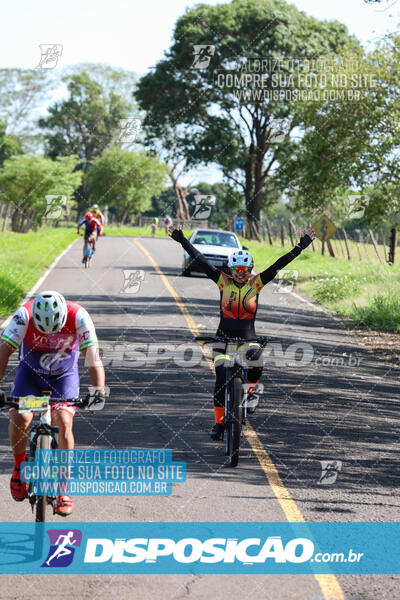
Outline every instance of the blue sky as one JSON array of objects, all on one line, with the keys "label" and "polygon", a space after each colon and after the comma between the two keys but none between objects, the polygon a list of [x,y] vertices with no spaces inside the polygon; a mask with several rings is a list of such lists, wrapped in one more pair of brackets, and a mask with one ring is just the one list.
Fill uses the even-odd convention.
[{"label": "blue sky", "polygon": [[[71,0],[67,2],[56,2],[48,0],[16,0],[2,4],[2,22],[0,45],[1,67],[33,68],[37,66],[40,58],[39,44],[62,44],[63,50],[57,69],[83,62],[99,62],[133,71],[142,75],[161,58],[171,42],[174,24],[185,9],[199,3],[193,0]],[[350,32],[355,34],[366,47],[387,32],[399,29],[400,15],[400,0],[383,0],[380,4],[368,5],[362,0],[291,0],[298,8],[319,19],[337,20],[346,24]],[[216,181],[220,178],[216,169],[198,169],[188,175],[187,181],[200,180]],[[209,0],[203,3],[211,5],[224,2],[226,0]]]},{"label": "blue sky", "polygon": [[[1,67],[36,67],[40,57],[39,44],[58,43],[63,45],[63,54],[60,67],[83,62],[101,62],[135,71],[140,74],[144,73],[161,58],[165,49],[169,47],[175,21],[187,8],[198,3],[191,0],[72,0],[66,2],[56,2],[48,0],[16,0],[2,4],[2,26],[0,40]],[[389,30],[395,30],[400,20],[400,0],[382,0],[381,4],[370,6],[361,0],[291,0],[298,8],[320,19],[335,19],[344,23],[365,44]],[[204,3],[212,5],[225,0],[209,0]]]}]

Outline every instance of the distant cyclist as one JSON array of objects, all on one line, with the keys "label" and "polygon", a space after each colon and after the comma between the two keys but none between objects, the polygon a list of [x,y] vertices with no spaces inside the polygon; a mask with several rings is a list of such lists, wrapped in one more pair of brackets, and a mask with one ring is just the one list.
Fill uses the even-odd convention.
[{"label": "distant cyclist", "polygon": [[[92,385],[97,389],[96,394],[104,403],[105,379],[104,368],[98,354],[98,343],[94,325],[87,311],[79,304],[67,301],[62,295],[55,291],[44,291],[18,309],[1,336],[0,343],[0,385],[6,370],[9,358],[15,350],[19,349],[19,364],[11,393],[13,397],[38,396],[45,391],[49,391],[52,399],[58,400],[51,407],[52,426],[59,426],[58,442],[60,449],[72,449],[74,445],[74,438],[72,430],[75,407],[70,406],[66,400],[79,397],[79,383],[78,360],[80,352],[85,357]],[[27,493],[27,483],[20,480],[20,467],[22,462],[26,460],[26,449],[29,429],[34,413],[21,413],[10,408],[9,436],[15,464],[10,483],[12,497],[18,501],[24,500]],[[57,497],[56,512],[62,516],[67,516],[75,509],[70,495],[61,495]]]},{"label": "distant cyclist", "polygon": [[173,222],[172,221],[171,217],[168,215],[167,215],[164,220],[165,232],[167,235],[169,232],[169,228],[172,227]]},{"label": "distant cyclist", "polygon": [[[288,253],[284,255],[268,268],[256,275],[251,275],[254,264],[252,256],[249,252],[242,250],[237,251],[230,255],[228,262],[229,274],[218,269],[209,263],[199,251],[185,238],[181,229],[174,229],[170,234],[173,239],[181,244],[184,249],[196,262],[205,274],[217,284],[220,291],[220,320],[217,332],[217,336],[229,338],[238,337],[247,339],[256,337],[254,326],[258,304],[259,295],[264,285],[274,279],[278,271],[286,266],[306,248],[310,245],[315,236],[314,230],[309,229],[305,235],[301,237],[299,243]],[[214,346],[214,360],[216,375],[216,380],[214,394],[214,410],[215,422],[211,432],[211,439],[218,440],[222,437],[223,427],[225,396],[226,366],[224,364],[224,345],[220,348]],[[259,364],[261,349],[257,343],[250,342],[246,354],[246,358],[249,364],[247,385],[248,393],[248,403],[252,403],[254,391],[263,369]]]},{"label": "distant cyclist", "polygon": [[151,225],[152,237],[155,237],[158,226],[159,221],[158,217],[153,217]]},{"label": "distant cyclist", "polygon": [[103,234],[105,219],[104,215],[100,210],[98,205],[94,203],[90,211],[95,218],[100,221],[101,226],[100,228],[96,230],[96,236],[97,238]]},{"label": "distant cyclist", "polygon": [[86,261],[85,260],[85,247],[87,242],[90,237],[92,237],[93,243],[93,252],[95,252],[96,240],[96,231],[101,229],[101,222],[96,218],[95,218],[91,212],[87,212],[84,218],[78,223],[77,230],[78,236],[80,233],[80,228],[83,224],[85,227],[84,241],[83,252],[83,257],[82,262]]}]

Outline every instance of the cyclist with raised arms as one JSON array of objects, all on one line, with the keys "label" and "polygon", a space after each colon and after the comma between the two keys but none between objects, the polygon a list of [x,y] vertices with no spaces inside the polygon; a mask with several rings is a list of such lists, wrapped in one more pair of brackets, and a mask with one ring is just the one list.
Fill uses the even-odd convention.
[{"label": "cyclist with raised arms", "polygon": [[85,224],[84,242],[83,249],[83,253],[82,264],[85,260],[85,246],[90,236],[92,236],[93,242],[93,252],[95,252],[95,248],[97,236],[95,231],[101,229],[101,221],[95,218],[91,212],[87,212],[82,220],[78,223],[77,228],[77,234],[80,235],[80,227]]},{"label": "cyclist with raised arms", "polygon": [[[228,262],[230,274],[224,272],[211,265],[204,257],[184,236],[181,228],[172,230],[169,228],[169,235],[182,246],[207,276],[217,284],[220,291],[220,320],[216,336],[229,338],[238,337],[247,339],[256,337],[254,325],[257,311],[259,294],[264,286],[275,278],[279,270],[285,267],[310,245],[315,236],[315,232],[311,228],[300,239],[299,243],[289,252],[281,257],[273,264],[258,274],[251,274],[254,264],[252,256],[249,252],[242,250],[237,251],[230,255]],[[225,394],[226,368],[223,363],[225,358],[224,350],[214,346],[214,360],[216,375],[216,380],[214,394],[214,407],[215,423],[211,431],[211,438],[216,441],[222,437],[223,429]],[[258,344],[250,342],[246,355],[248,363],[248,378],[247,383],[249,404],[251,401],[251,396],[262,372],[262,367],[258,365],[262,350]]]},{"label": "cyclist with raised arms", "polygon": [[[67,301],[62,295],[55,291],[43,291],[16,311],[0,338],[0,385],[7,366],[9,358],[15,350],[19,349],[19,363],[11,395],[18,398],[31,395],[38,396],[48,391],[52,400],[58,400],[51,405],[52,425],[59,427],[58,442],[60,449],[74,449],[74,439],[72,430],[73,420],[76,409],[65,400],[77,398],[79,394],[79,383],[78,360],[80,352],[85,356],[92,385],[96,388],[95,399],[97,404],[104,404],[105,394],[105,377],[103,365],[98,353],[98,343],[93,322],[87,311],[79,304]],[[26,458],[26,447],[29,429],[34,413],[20,413],[10,408],[9,436],[15,464],[10,483],[12,497],[17,501],[25,500],[28,484],[20,480],[20,465]],[[60,495],[57,499],[56,512],[62,516],[68,516],[74,509],[74,505],[69,495]]]}]

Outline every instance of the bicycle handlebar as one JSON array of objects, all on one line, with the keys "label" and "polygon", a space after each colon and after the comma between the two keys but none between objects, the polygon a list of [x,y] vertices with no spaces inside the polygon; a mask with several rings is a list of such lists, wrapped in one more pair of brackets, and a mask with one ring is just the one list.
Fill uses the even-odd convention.
[{"label": "bicycle handlebar", "polygon": [[[50,404],[54,404],[60,402],[67,402],[69,406],[73,406],[90,410],[100,410],[104,407],[104,398],[103,396],[93,395],[87,394],[86,397],[82,398],[79,397],[71,399],[50,399]],[[18,410],[19,406],[19,397],[7,396],[4,392],[0,391],[0,410],[7,408],[14,408]],[[90,400],[94,400],[93,401],[89,407]],[[101,407],[96,406],[100,404],[103,404]]]},{"label": "bicycle handlebar", "polygon": [[195,337],[195,341],[214,342],[218,342],[239,344],[243,344],[249,342],[258,342],[262,347],[266,346],[268,342],[270,342],[272,338],[265,336],[261,336],[252,338],[248,338],[234,337],[230,338],[219,336],[199,336]]}]

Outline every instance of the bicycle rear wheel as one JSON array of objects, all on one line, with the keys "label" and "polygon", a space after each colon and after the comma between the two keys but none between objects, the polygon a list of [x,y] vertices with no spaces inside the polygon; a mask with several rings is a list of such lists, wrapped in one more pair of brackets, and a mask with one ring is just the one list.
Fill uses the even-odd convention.
[{"label": "bicycle rear wheel", "polygon": [[241,409],[242,391],[242,381],[240,377],[234,377],[230,384],[230,394],[227,419],[227,453],[229,457],[231,467],[236,467],[238,463],[239,459],[240,444],[242,421]]},{"label": "bicycle rear wheel", "polygon": [[[47,503],[48,505],[48,500],[47,496],[37,496],[36,503],[36,507],[35,522],[45,522],[46,511]],[[51,447],[51,439],[50,435],[43,435],[43,434],[39,436],[37,445],[37,449],[42,449],[49,450]]]}]

